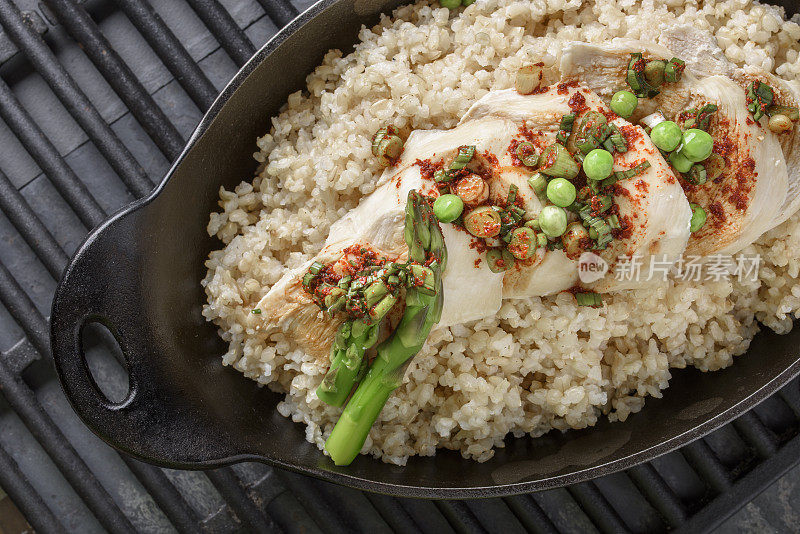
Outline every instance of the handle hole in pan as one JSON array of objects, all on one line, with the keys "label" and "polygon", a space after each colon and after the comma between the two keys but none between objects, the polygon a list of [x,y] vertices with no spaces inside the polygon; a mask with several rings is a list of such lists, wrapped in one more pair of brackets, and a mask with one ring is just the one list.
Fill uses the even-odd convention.
[{"label": "handle hole in pan", "polygon": [[130,390],[130,377],[121,348],[111,331],[104,325],[96,320],[89,320],[82,326],[80,336],[83,355],[95,386],[99,393],[111,403],[119,405],[128,397]]}]

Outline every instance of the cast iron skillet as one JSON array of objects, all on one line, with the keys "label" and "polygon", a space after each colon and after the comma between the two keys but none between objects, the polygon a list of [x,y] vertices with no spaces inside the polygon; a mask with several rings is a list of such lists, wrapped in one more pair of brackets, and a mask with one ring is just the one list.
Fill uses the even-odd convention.
[{"label": "cast iron skillet", "polygon": [[[380,12],[389,12],[399,0],[322,0],[297,18],[261,49],[235,77],[207,113],[168,176],[148,198],[134,203],[92,232],[70,264],[56,292],[52,313],[52,348],[61,384],[74,409],[88,426],[109,444],[144,461],[172,468],[210,468],[247,460],[261,461],[353,487],[404,496],[451,498],[500,496],[570,484],[631,467],[690,442],[729,421],[773,393],[800,372],[797,347],[800,340],[800,329],[785,336],[761,333],[734,366],[718,372],[677,371],[663,399],[648,398],[645,409],[622,423],[599,422],[593,429],[550,434],[537,439],[509,437],[493,459],[485,463],[463,460],[457,452],[442,451],[432,458],[411,458],[406,467],[391,466],[361,455],[350,467],[338,468],[314,446],[304,440],[304,428],[277,414],[276,405],[280,397],[220,363],[225,348],[213,327],[202,319],[204,260],[220,244],[205,233],[209,213],[215,209],[220,184],[229,188],[253,175],[254,138],[269,130],[271,120],[290,93],[303,87],[305,77],[331,48],[350,49],[362,24],[374,24]],[[80,342],[82,327],[94,321],[107,325],[121,346],[130,376],[130,393],[122,403],[111,403],[100,391],[87,368]]]}]

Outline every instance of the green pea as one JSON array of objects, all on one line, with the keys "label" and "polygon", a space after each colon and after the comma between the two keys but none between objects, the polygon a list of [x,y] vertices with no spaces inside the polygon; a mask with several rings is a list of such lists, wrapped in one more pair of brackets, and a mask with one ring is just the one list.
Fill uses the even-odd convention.
[{"label": "green pea", "polygon": [[663,121],[652,128],[650,135],[651,140],[659,149],[670,152],[676,149],[682,141],[683,134],[679,126],[674,121]]},{"label": "green pea", "polygon": [[563,178],[555,178],[548,183],[546,193],[549,200],[555,205],[563,208],[569,206],[575,201],[577,194],[575,186],[569,181]]},{"label": "green pea", "polygon": [[700,162],[708,158],[712,152],[713,146],[713,138],[709,133],[699,129],[690,129],[683,133],[683,146],[680,150],[683,154],[685,158],[694,163]]},{"label": "green pea", "polygon": [[462,0],[462,5],[466,7],[474,3],[477,0]]},{"label": "green pea", "polygon": [[455,194],[445,194],[440,196],[434,201],[433,208],[435,216],[443,223],[449,223],[455,221],[462,213],[464,206],[463,200]]},{"label": "green pea", "polygon": [[610,106],[613,112],[625,119],[629,118],[634,112],[638,105],[638,99],[631,91],[621,90],[614,94],[611,100]]},{"label": "green pea", "polygon": [[674,151],[669,156],[669,160],[672,165],[678,172],[685,173],[689,172],[693,164],[690,160],[689,160],[679,151]]},{"label": "green pea", "polygon": [[603,149],[594,149],[587,154],[583,162],[583,169],[588,178],[597,181],[603,180],[611,175],[613,168],[613,157],[611,153]]},{"label": "green pea", "polygon": [[704,209],[700,206],[694,203],[691,203],[690,206],[692,210],[692,215],[690,221],[690,232],[694,233],[701,229],[704,225],[707,219],[707,215]]},{"label": "green pea", "polygon": [[543,233],[550,237],[556,237],[560,236],[565,232],[567,225],[567,214],[565,210],[559,206],[548,205],[543,208],[539,215],[538,220]]},{"label": "green pea", "polygon": [[457,9],[460,5],[461,7],[461,0],[440,0],[440,5],[445,8],[452,10]]}]

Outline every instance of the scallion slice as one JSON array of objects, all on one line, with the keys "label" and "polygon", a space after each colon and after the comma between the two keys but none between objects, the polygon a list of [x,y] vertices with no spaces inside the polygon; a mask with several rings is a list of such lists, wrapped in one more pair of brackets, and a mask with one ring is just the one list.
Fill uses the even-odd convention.
[{"label": "scallion slice", "polygon": [[602,298],[600,294],[592,292],[586,292],[584,293],[575,293],[575,297],[577,302],[579,306],[602,306]]},{"label": "scallion slice", "polygon": [[463,146],[459,147],[457,156],[454,160],[450,165],[450,170],[460,170],[466,167],[468,163],[472,160],[475,152],[475,146],[470,145],[468,146]]}]

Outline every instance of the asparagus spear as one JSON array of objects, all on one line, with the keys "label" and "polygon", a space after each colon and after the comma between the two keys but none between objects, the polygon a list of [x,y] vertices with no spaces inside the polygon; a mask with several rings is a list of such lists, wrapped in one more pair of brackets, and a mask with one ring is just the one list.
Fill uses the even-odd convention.
[{"label": "asparagus spear", "polygon": [[[377,340],[380,322],[396,303],[398,295],[379,277],[363,290],[358,298],[363,300],[368,311],[364,318],[345,321],[341,326],[331,347],[330,367],[317,390],[318,398],[330,405],[341,406],[346,400],[354,386],[365,375],[364,356],[366,350],[373,346]],[[344,290],[341,295],[332,294],[325,297],[325,303],[344,300]],[[389,268],[383,276],[389,278],[396,270]],[[333,304],[327,309],[331,310]]]},{"label": "asparagus spear", "polygon": [[321,400],[330,405],[340,406],[344,403],[357,379],[364,359],[365,351],[371,347],[377,339],[378,329],[378,324],[368,324],[360,319],[343,322],[331,347],[330,367],[316,393]]},{"label": "asparagus spear", "polygon": [[446,249],[441,230],[428,202],[415,191],[410,191],[406,208],[405,239],[409,248],[409,260],[420,265],[411,271],[412,280],[407,291],[405,312],[398,326],[389,338],[378,346],[376,358],[350,400],[325,444],[325,448],[337,465],[349,465],[360,451],[370,429],[392,392],[401,385],[407,365],[422,347],[432,327],[440,320],[443,302],[442,275],[446,262]]}]

